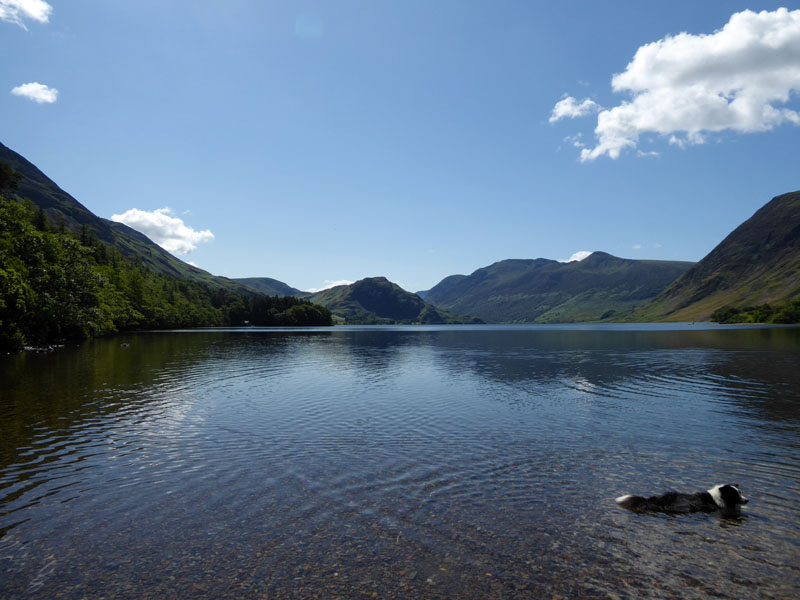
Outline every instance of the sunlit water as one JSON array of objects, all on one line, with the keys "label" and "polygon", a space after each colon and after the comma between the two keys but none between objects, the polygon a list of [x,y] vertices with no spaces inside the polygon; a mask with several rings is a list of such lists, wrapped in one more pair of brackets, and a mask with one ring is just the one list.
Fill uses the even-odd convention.
[{"label": "sunlit water", "polygon": [[[168,332],[105,339],[43,355],[27,354],[0,359],[0,598],[248,598],[313,597],[582,598],[793,598],[800,588],[800,330],[686,326],[361,328]],[[677,516],[635,514],[616,508],[613,498],[624,493],[654,494],[672,489],[695,492],[719,483],[738,483],[751,501],[737,518],[705,514]]]}]

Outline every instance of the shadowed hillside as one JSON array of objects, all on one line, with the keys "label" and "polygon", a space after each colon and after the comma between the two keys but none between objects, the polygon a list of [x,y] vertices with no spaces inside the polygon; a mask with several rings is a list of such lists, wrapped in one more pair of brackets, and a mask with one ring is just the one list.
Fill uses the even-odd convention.
[{"label": "shadowed hillside", "polygon": [[140,260],[150,271],[192,281],[220,286],[233,291],[244,292],[244,287],[230,279],[216,276],[182,261],[166,251],[143,234],[125,225],[96,216],[73,197],[62,189],[27,159],[0,143],[0,161],[5,163],[22,176],[18,181],[16,190],[6,192],[6,196],[29,200],[37,208],[41,208],[49,222],[74,233],[84,232],[105,244],[116,248],[127,258]]},{"label": "shadowed hillside", "polygon": [[641,320],[669,320],[680,321],[708,319],[715,310],[728,305],[741,307],[765,304],[785,304],[800,297],[800,192],[792,192],[774,198],[738,227],[704,258],[636,315]]},{"label": "shadowed hillside", "polygon": [[254,277],[250,278],[234,278],[235,281],[256,292],[270,296],[293,296],[301,293],[301,291],[275,279],[264,277]]},{"label": "shadowed hillside", "polygon": [[138,329],[162,329],[250,324],[272,326],[332,325],[331,312],[324,308],[293,296],[278,297],[261,295],[231,280],[212,276],[171,256],[143,235],[96,217],[23,158],[2,145],[2,158],[12,158],[13,165],[0,160],[0,354],[26,347],[42,349],[56,343]]},{"label": "shadowed hillside", "polygon": [[407,291],[383,277],[364,278],[354,284],[338,286],[312,294],[302,295],[312,302],[326,307],[337,317],[347,323],[374,324],[408,323],[435,324],[475,323],[481,321],[467,317],[460,317],[439,309],[425,302],[417,295]]},{"label": "shadowed hillside", "polygon": [[603,252],[595,252],[584,260],[564,263],[546,259],[505,260],[477,270],[469,276],[450,276],[425,293],[426,300],[449,311],[474,315],[488,322],[556,322],[618,320],[655,297],[669,284],[691,267],[693,263],[685,262],[622,259]]}]

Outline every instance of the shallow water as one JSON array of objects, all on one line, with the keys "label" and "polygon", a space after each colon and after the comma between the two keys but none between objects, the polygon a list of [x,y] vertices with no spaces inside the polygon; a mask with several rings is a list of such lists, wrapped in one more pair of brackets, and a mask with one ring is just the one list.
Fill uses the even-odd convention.
[{"label": "shallow water", "polygon": [[[667,326],[371,327],[306,330],[228,330],[150,333],[96,341],[44,355],[26,354],[0,360],[0,598],[163,597],[167,598],[388,597],[791,598],[800,592],[800,329]],[[703,490],[717,483],[738,483],[750,502],[738,517],[638,515],[617,508],[612,499],[623,493]]]}]

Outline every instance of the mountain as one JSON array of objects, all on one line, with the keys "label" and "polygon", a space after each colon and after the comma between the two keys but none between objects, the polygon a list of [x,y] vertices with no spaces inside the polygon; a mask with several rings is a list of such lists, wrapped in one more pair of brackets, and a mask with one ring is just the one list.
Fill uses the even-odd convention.
[{"label": "mountain", "polygon": [[775,197],[732,232],[704,258],[685,273],[647,306],[638,311],[635,317],[641,320],[661,320],[684,321],[708,319],[714,310],[727,306],[745,307],[765,304],[785,304],[800,297],[800,190]]},{"label": "mountain", "polygon": [[[466,275],[456,274],[458,275],[452,275],[447,277],[437,284],[437,290],[440,295],[446,294],[449,289],[460,281],[466,278]],[[432,290],[426,290],[424,291],[418,291],[417,295],[426,301]]]},{"label": "mountain", "polygon": [[366,278],[349,285],[342,285],[311,294],[302,295],[312,302],[326,307],[335,315],[347,323],[370,324],[416,323],[425,324],[434,324],[477,323],[481,321],[468,317],[460,317],[439,309],[425,302],[417,295],[407,291],[383,277]]},{"label": "mountain", "polygon": [[21,175],[16,191],[4,195],[28,200],[43,210],[50,222],[69,230],[78,233],[84,230],[107,245],[114,246],[126,257],[140,260],[153,272],[191,281],[215,285],[234,291],[242,292],[244,287],[230,279],[216,276],[182,261],[165,250],[141,233],[123,224],[98,217],[61,188],[34,165],[17,153],[0,143],[0,162],[4,162]]},{"label": "mountain", "polygon": [[468,276],[459,275],[446,278],[426,293],[426,301],[451,312],[474,315],[488,322],[557,322],[617,320],[654,298],[672,282],[690,268],[694,263],[683,262],[623,259],[603,252],[595,252],[583,260],[563,263],[547,259],[513,259],[501,261],[477,270]]},{"label": "mountain", "polygon": [[327,309],[294,296],[276,297],[261,295],[232,280],[216,277],[181,262],[139,233],[95,216],[22,157],[0,144],[0,353],[13,352],[25,347],[45,348],[68,341],[112,334],[122,331],[240,325],[245,323],[267,326],[309,326],[332,325],[332,315]]},{"label": "mountain", "polygon": [[253,277],[251,278],[236,278],[233,280],[248,288],[264,295],[273,296],[293,296],[302,293],[301,291],[275,279],[264,277]]}]

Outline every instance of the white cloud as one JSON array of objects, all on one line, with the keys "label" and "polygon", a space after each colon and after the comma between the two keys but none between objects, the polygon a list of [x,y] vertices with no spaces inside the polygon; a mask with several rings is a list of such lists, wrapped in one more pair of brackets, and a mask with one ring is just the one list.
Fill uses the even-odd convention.
[{"label": "white cloud", "polygon": [[330,280],[325,280],[323,286],[317,288],[313,288],[306,290],[307,292],[314,293],[342,285],[349,285],[355,282],[351,280],[338,280],[334,281]]},{"label": "white cloud", "polygon": [[215,235],[209,230],[197,231],[184,224],[182,219],[169,215],[173,212],[167,207],[150,212],[144,211],[134,208],[129,210],[122,214],[112,215],[111,220],[124,224],[144,234],[168,251],[174,254],[186,254],[196,249],[197,244],[213,240]]},{"label": "white cloud", "polygon": [[632,249],[636,250],[640,250],[642,247],[642,245],[640,244],[634,244],[632,247]]},{"label": "white cloud", "polygon": [[581,261],[586,258],[593,253],[589,251],[578,251],[574,253],[569,259],[560,261],[558,262],[564,262],[569,263],[567,262]]},{"label": "white cloud", "polygon": [[552,110],[549,122],[553,123],[565,118],[573,118],[582,117],[602,109],[600,106],[590,99],[586,98],[579,103],[574,97],[566,96],[556,104]]},{"label": "white cloud", "polygon": [[56,88],[52,88],[36,82],[20,85],[12,89],[11,94],[26,98],[37,103],[55,103],[57,99],[59,92]]},{"label": "white cloud", "polygon": [[579,133],[571,136],[566,136],[563,141],[568,143],[575,147],[580,149],[585,147],[585,143],[581,140],[583,134]]},{"label": "white cloud", "polygon": [[[748,10],[733,14],[723,28],[710,34],[679,33],[640,47],[626,69],[612,78],[612,89],[616,92],[629,94],[630,98],[617,106],[599,111],[595,130],[597,145],[593,148],[582,148],[580,161],[590,161],[604,155],[616,160],[623,150],[636,148],[641,134],[655,133],[667,138],[669,143],[681,147],[705,143],[709,134],[725,131],[744,133],[768,131],[785,123],[800,125],[800,113],[786,106],[800,91],[800,11],[781,8],[774,11],[755,12]],[[582,106],[568,96],[555,105],[551,122],[570,115],[570,106]]]},{"label": "white cloud", "polygon": [[43,0],[0,0],[0,20],[18,25],[24,29],[27,29],[22,19],[31,19],[41,23],[47,23],[52,10],[52,6]]}]

